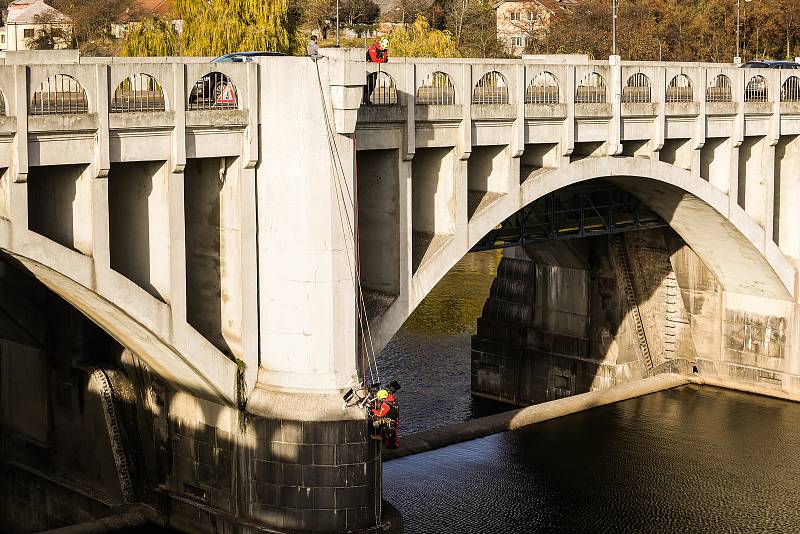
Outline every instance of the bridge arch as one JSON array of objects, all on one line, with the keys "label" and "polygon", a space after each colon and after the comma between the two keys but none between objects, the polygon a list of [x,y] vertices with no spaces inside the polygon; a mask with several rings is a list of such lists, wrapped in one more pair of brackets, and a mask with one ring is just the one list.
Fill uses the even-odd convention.
[{"label": "bridge arch", "polygon": [[373,329],[376,351],[385,346],[417,306],[441,279],[486,233],[527,205],[548,194],[573,184],[601,179],[635,195],[666,221],[707,266],[725,291],[771,299],[789,300],[793,297],[795,269],[763,229],[737,205],[731,206],[729,197],[704,180],[679,167],[663,162],[637,158],[598,157],[580,160],[558,169],[547,170],[522,184],[517,202],[498,204],[498,209],[485,211],[469,222],[468,239],[455,241],[463,246],[449,254],[439,254],[420,267],[411,281],[412,294],[399,298],[376,320]]}]

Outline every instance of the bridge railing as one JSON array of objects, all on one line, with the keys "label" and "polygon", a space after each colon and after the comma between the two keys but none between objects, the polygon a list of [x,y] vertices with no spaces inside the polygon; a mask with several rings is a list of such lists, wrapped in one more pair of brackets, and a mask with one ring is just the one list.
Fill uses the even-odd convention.
[{"label": "bridge railing", "polygon": [[793,70],[759,69],[742,69],[729,64],[656,62],[623,62],[617,66],[603,61],[587,61],[575,64],[509,60],[393,58],[392,63],[380,65],[367,64],[364,105],[407,106],[515,105],[523,98],[527,115],[538,115],[537,107],[568,103],[579,105],[581,110],[592,115],[607,115],[615,99],[623,105],[623,113],[633,105],[647,104],[651,112],[636,108],[636,113],[657,114],[656,105],[664,104],[666,115],[695,115],[700,113],[700,102],[711,103],[718,108],[739,103],[746,104],[745,112],[761,112],[751,105],[800,102],[800,77]]}]

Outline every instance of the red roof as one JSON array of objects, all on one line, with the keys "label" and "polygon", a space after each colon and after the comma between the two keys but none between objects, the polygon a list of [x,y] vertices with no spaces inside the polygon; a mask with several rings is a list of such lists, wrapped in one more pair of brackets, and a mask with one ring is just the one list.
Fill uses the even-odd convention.
[{"label": "red roof", "polygon": [[129,9],[127,13],[120,17],[121,22],[135,20],[139,20],[154,16],[158,16],[168,18],[172,18],[174,14],[173,8],[171,0],[137,0],[133,7]]}]

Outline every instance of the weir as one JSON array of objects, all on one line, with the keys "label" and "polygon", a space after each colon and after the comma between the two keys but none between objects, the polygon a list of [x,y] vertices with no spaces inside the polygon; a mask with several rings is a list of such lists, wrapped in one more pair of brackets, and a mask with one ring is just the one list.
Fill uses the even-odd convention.
[{"label": "weir", "polygon": [[[523,405],[610,387],[664,372],[692,374],[728,387],[796,398],[800,395],[797,304],[798,216],[795,206],[800,109],[793,70],[751,71],[726,65],[606,61],[448,60],[394,58],[377,73],[358,50],[326,50],[325,58],[265,57],[251,63],[213,63],[191,58],[82,58],[68,54],[10,53],[0,67],[0,170],[0,372],[1,523],[11,532],[49,529],[117,514],[129,503],[145,503],[149,516],[186,532],[263,530],[344,532],[373,529],[383,520],[381,452],[360,409],[342,410],[342,393],[365,377],[355,273],[358,264],[373,348],[379,352],[441,278],[471,249],[508,246],[473,343],[474,392]],[[543,204],[585,186],[613,193],[600,221],[583,200],[578,224]]]}]

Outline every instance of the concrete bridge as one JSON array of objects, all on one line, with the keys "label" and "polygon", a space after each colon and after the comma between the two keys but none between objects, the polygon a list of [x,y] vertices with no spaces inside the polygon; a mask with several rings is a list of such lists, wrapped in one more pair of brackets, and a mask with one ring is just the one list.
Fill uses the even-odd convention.
[{"label": "concrete bridge", "polygon": [[[727,386],[786,396],[800,395],[796,340],[797,257],[800,255],[799,213],[794,209],[800,183],[800,80],[787,70],[740,70],[727,65],[395,59],[378,71],[364,64],[361,51],[339,50],[313,63],[309,58],[260,58],[256,63],[210,63],[178,58],[143,61],[10,54],[0,68],[0,281],[5,293],[0,351],[3,491],[8,496],[0,512],[12,531],[42,529],[110,514],[124,503],[145,502],[172,525],[193,532],[259,529],[341,531],[367,529],[381,521],[381,451],[369,440],[363,413],[342,409],[341,392],[360,381],[352,226],[358,227],[361,280],[377,351],[393,335],[440,278],[490,232],[542,197],[580,183],[599,183],[635,195],[676,233],[652,238],[647,245],[609,240],[612,267],[630,273],[599,361],[618,374],[589,377],[593,388],[667,370],[692,370]],[[551,249],[550,260],[526,246],[525,253],[509,252],[506,272],[559,263],[590,273],[587,254]],[[536,331],[565,336],[557,318],[573,317],[581,325],[568,335],[591,345],[589,311],[550,314],[557,319]],[[472,386],[479,390],[511,369],[492,374],[479,361]],[[491,356],[498,329],[481,333],[479,354]],[[657,254],[661,267],[650,275],[636,250]],[[564,303],[557,298],[534,305],[546,315]],[[536,399],[488,391],[482,393],[521,403]],[[563,395],[577,392],[568,382],[554,386]],[[654,295],[668,294],[668,304],[654,304]]]}]

